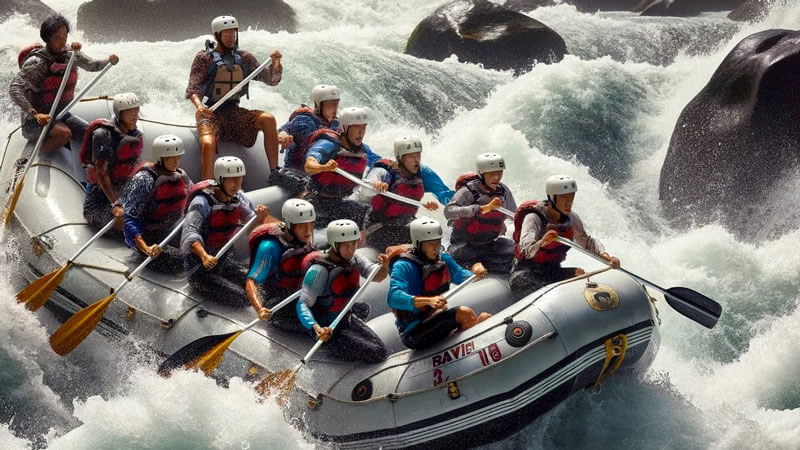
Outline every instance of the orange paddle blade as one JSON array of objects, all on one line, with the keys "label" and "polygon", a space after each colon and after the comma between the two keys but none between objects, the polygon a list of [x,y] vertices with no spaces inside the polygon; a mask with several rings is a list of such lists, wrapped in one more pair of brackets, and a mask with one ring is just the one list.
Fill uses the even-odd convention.
[{"label": "orange paddle blade", "polygon": [[60,284],[69,268],[72,267],[72,262],[48,274],[41,277],[33,282],[27,287],[17,294],[18,301],[25,302],[28,310],[35,311],[45,304]]},{"label": "orange paddle blade", "polygon": [[8,205],[6,212],[5,223],[6,227],[8,226],[13,216],[14,210],[17,203],[19,199],[24,181],[24,179],[20,179],[16,187]]},{"label": "orange paddle blade", "polygon": [[106,297],[84,308],[77,312],[64,323],[50,338],[50,342],[51,346],[56,353],[60,355],[65,355],[73,350],[90,334],[101,319],[115,297],[117,293],[113,293]]},{"label": "orange paddle blade", "polygon": [[185,365],[186,369],[193,370],[202,370],[206,375],[210,375],[221,362],[225,352],[232,342],[242,334],[242,330],[232,334],[224,340]]}]

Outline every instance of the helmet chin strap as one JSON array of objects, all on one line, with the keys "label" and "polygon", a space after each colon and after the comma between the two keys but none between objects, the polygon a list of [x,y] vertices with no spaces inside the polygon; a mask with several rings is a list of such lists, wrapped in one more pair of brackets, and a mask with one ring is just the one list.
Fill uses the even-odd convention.
[{"label": "helmet chin strap", "polygon": [[346,129],[344,133],[345,135],[345,139],[347,143],[349,148],[352,150],[359,150],[363,148],[363,144],[361,145],[357,145],[352,142],[349,137],[349,126],[347,131]]},{"label": "helmet chin strap", "polygon": [[556,205],[556,204],[555,200],[557,196],[554,195],[552,201],[548,199],[548,203],[555,211],[559,213],[559,222],[565,222],[569,219],[569,215],[560,210]]},{"label": "helmet chin strap", "polygon": [[220,178],[220,179],[218,182],[219,187],[222,192],[227,196],[232,198],[235,196],[229,193],[228,193],[223,182],[222,182],[224,178]]}]

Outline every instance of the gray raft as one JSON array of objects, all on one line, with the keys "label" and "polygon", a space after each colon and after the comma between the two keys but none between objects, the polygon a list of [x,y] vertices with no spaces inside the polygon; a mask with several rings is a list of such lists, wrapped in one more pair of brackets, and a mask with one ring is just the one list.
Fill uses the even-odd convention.
[{"label": "gray raft", "polygon": [[[574,393],[614,373],[647,370],[659,346],[657,313],[650,295],[639,283],[618,271],[608,271],[544,288],[516,302],[504,277],[494,276],[474,283],[450,299],[449,305],[465,305],[494,314],[492,318],[425,351],[404,349],[385,301],[389,282],[373,283],[364,299],[373,307],[369,324],[391,349],[391,356],[381,364],[344,363],[327,356],[324,347],[298,376],[297,385],[286,406],[286,414],[317,438],[332,441],[345,448],[393,448],[420,445],[452,448],[450,438],[457,432],[459,445],[476,445],[505,438]],[[132,336],[166,356],[198,337],[235,331],[256,317],[252,308],[236,308],[192,292],[185,277],[145,270],[113,302],[96,331],[117,339]],[[93,233],[82,216],[84,172],[77,161],[78,141],[38,160],[29,172],[8,233],[19,241],[22,262],[20,272],[28,282],[61,266]],[[234,341],[216,372],[226,377],[239,376],[256,382],[269,373],[294,367],[313,344],[311,337],[281,331],[261,323]],[[72,313],[101,298],[123,280],[123,273],[141,261],[136,251],[113,239],[101,239],[77,261],[112,269],[120,273],[73,267],[48,305]],[[267,187],[267,165],[260,136],[255,146],[249,150],[222,143],[219,154],[242,156],[248,168],[244,188],[256,204],[267,204],[276,215],[286,195],[279,187]],[[188,148],[182,165],[196,182],[199,176],[199,149],[195,129],[139,121],[144,137],[143,159],[150,160],[152,138],[167,133],[179,135]],[[15,161],[28,145],[17,131],[11,138],[0,175],[4,188],[11,185]],[[87,120],[111,116],[110,101],[81,102],[72,112]],[[247,258],[246,239],[234,246],[236,258]]]}]

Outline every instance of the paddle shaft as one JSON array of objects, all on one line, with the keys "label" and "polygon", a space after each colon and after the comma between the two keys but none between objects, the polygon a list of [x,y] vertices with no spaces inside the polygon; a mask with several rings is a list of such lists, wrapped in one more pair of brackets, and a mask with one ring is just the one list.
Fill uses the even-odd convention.
[{"label": "paddle shaft", "polygon": [[[121,283],[114,291],[114,293],[117,293],[142,270],[151,262],[155,259],[153,256],[148,256],[143,262],[130,273]],[[165,247],[182,229],[183,224],[186,219],[181,219],[178,224],[174,227],[167,237],[160,243],[159,242],[159,247]]]},{"label": "paddle shaft", "polygon": [[[421,202],[410,198],[387,191],[385,192],[377,190],[373,185],[339,168],[337,168],[336,173],[361,186],[365,187],[374,191],[380,195],[383,195],[387,197],[419,208],[424,206]],[[514,219],[514,213],[507,209],[500,206],[497,210],[510,218]]]},{"label": "paddle shaft", "polygon": [[223,104],[232,96],[239,92],[242,88],[254,78],[261,72],[270,64],[272,63],[272,59],[270,58],[260,65],[250,74],[232,89],[225,94],[221,99],[216,102],[209,108],[212,112],[219,108]]},{"label": "paddle shaft", "polygon": [[[257,217],[255,214],[247,223],[243,225],[241,229],[232,237],[223,246],[216,254],[214,257],[218,259],[222,257],[232,246],[247,230],[257,219]],[[200,263],[191,268],[187,274],[190,275],[197,271],[203,265]]]},{"label": "paddle shaft", "polygon": [[116,217],[110,221],[84,244],[67,262],[70,263],[79,257],[87,248],[110,230],[113,226],[116,220]]},{"label": "paddle shaft", "polygon": [[[470,284],[477,279],[477,275],[473,274],[461,283],[455,287],[449,290],[443,294],[443,298],[446,300],[465,288]],[[433,312],[426,318],[421,322],[423,323],[427,322],[432,318],[445,311],[445,309],[438,309]]]},{"label": "paddle shaft", "polygon": [[[289,304],[293,301],[300,297],[301,291],[297,291],[284,299],[279,303],[270,309],[273,313],[278,311]],[[261,319],[257,318],[252,321],[242,328],[241,333],[251,328],[261,321]]]},{"label": "paddle shaft", "polygon": [[[369,274],[367,278],[343,309],[329,326],[332,331],[335,329],[344,317],[350,310],[355,303],[362,296],[368,285],[375,277],[382,267],[378,266],[373,269]],[[314,355],[324,342],[321,340],[317,340],[315,344],[303,358],[300,363],[305,364]]]},{"label": "paddle shaft", "polygon": [[[50,128],[56,119],[53,117],[58,106],[74,63],[76,52],[72,51],[63,76],[49,113],[50,119],[48,123],[44,125],[39,137],[31,154],[27,161],[22,173],[20,180],[24,179],[32,163],[36,158],[47,135],[48,135]],[[68,107],[63,110],[68,112]]]},{"label": "paddle shaft", "polygon": [[111,68],[112,65],[109,61],[105,66],[94,78],[90,83],[85,86],[61,112],[56,116],[56,120],[61,119],[75,104],[79,102],[88,91],[97,84],[97,83],[106,72]]}]

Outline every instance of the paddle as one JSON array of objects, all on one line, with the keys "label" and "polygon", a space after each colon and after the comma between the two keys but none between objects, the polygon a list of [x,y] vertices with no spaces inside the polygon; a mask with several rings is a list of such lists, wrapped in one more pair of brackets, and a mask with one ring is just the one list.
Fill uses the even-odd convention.
[{"label": "paddle", "polygon": [[[718,321],[722,312],[722,306],[712,299],[686,287],[674,287],[666,289],[659,286],[623,268],[617,269],[639,281],[661,292],[671,307],[684,316],[710,329],[714,327]],[[562,243],[576,249],[597,260],[605,264],[609,264],[609,262],[600,256],[587,250],[575,242],[558,235],[557,240]]]},{"label": "paddle", "polygon": [[[461,283],[455,287],[449,290],[443,294],[443,298],[446,300],[448,299],[466,287],[470,284],[477,279],[477,275],[473,274]],[[438,309],[429,316],[423,320],[423,323],[427,322],[440,313],[445,311],[445,309]]]},{"label": "paddle", "polygon": [[[356,184],[374,191],[379,194],[395,200],[401,202],[420,208],[425,206],[421,202],[398,194],[387,191],[385,192],[377,190],[373,185],[339,168],[335,169],[336,173]],[[513,219],[514,217],[514,213],[507,209],[499,206],[496,210]]]},{"label": "paddle", "polygon": [[[112,290],[110,295],[78,311],[58,328],[50,338],[51,347],[58,355],[65,355],[73,350],[91,333],[121,289],[125,287],[138,273],[155,259],[149,255],[116,289]],[[181,219],[165,239],[158,245],[163,248],[181,231],[185,219]]]},{"label": "paddle", "polygon": [[8,226],[11,220],[16,205],[22,190],[24,179],[28,172],[32,163],[38,154],[45,139],[49,132],[51,126],[54,122],[54,118],[55,112],[58,106],[74,63],[76,52],[72,51],[63,76],[49,112],[50,119],[48,123],[42,127],[42,130],[31,154],[28,158],[18,182],[6,208],[5,225]]},{"label": "paddle", "polygon": [[[276,387],[283,393],[278,397],[280,403],[289,394],[294,386],[297,373],[321,347],[324,341],[318,339],[314,345],[301,360],[299,364],[292,369],[278,372],[269,375],[258,385],[257,389],[266,392],[271,387]],[[370,282],[374,279],[382,267],[378,266],[371,270],[365,281],[362,284],[343,309],[328,327],[333,331],[350,310],[357,300],[361,298]]]},{"label": "paddle", "polygon": [[56,116],[56,120],[61,119],[75,104],[79,102],[90,89],[95,86],[98,82],[112,66],[113,64],[109,62],[104,67],[94,78],[90,83],[85,86],[61,112]]},{"label": "paddle", "polygon": [[[210,375],[220,363],[225,352],[232,342],[243,333],[259,323],[261,319],[257,318],[237,331],[223,334],[206,336],[195,340],[187,344],[171,355],[159,366],[158,373],[164,376],[168,375],[173,369],[182,366],[188,370],[202,370],[206,375]],[[273,313],[282,309],[300,296],[300,290],[287,297],[271,309]]]},{"label": "paddle", "polygon": [[232,89],[225,94],[221,99],[216,102],[209,108],[212,112],[219,108],[223,103],[238,92],[245,86],[255,77],[266,68],[267,65],[272,63],[272,59],[270,58],[260,65],[250,74],[239,83]]},{"label": "paddle", "polygon": [[[241,229],[229,239],[217,253],[214,257],[218,259],[222,257],[232,246],[247,230],[258,218],[255,214],[247,223],[243,225]],[[201,266],[203,264],[198,264],[188,271],[186,275],[190,275],[197,271]]]},{"label": "paddle", "polygon": [[17,294],[17,298],[19,302],[25,302],[28,310],[35,311],[45,304],[62,281],[66,273],[73,265],[73,261],[77,259],[88,247],[105,234],[112,228],[116,218],[110,221],[99,231],[93,236],[69,259],[65,265],[37,279]]}]

